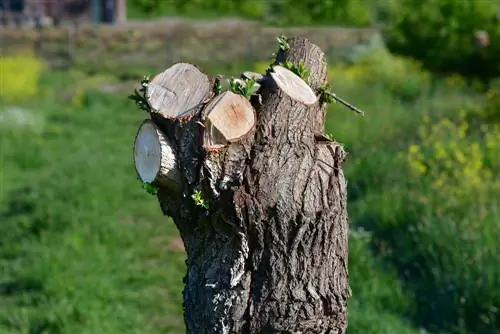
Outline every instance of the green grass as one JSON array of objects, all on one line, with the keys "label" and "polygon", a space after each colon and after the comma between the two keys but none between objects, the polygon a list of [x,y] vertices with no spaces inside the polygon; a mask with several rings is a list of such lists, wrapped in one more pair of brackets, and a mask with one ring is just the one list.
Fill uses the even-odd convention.
[{"label": "green grass", "polygon": [[[179,237],[173,222],[163,216],[154,197],[146,193],[136,179],[132,163],[132,146],[136,128],[145,115],[126,98],[133,88],[117,93],[107,93],[99,89],[102,85],[119,84],[118,79],[109,75],[88,76],[76,71],[63,72],[45,72],[41,78],[39,95],[14,107],[0,102],[1,167],[0,176],[0,333],[184,333],[181,291],[185,265],[183,251],[178,247]],[[348,179],[350,224],[349,251],[349,274],[353,296],[349,302],[349,333],[377,334],[422,333],[421,328],[444,333],[498,333],[499,319],[496,309],[500,303],[497,241],[500,237],[496,227],[500,217],[498,198],[493,186],[497,180],[481,181],[489,200],[472,192],[464,195],[460,206],[451,206],[453,185],[437,191],[432,185],[434,174],[412,176],[407,159],[409,145],[417,145],[429,154],[429,169],[437,172],[445,162],[432,155],[431,142],[421,135],[423,129],[443,119],[457,119],[458,111],[474,106],[481,111],[482,95],[446,84],[440,80],[428,87],[409,67],[405,75],[421,83],[400,89],[394,85],[393,61],[389,60],[370,67],[354,65],[346,69],[332,68],[330,80],[335,93],[360,107],[366,114],[364,119],[336,104],[331,106],[326,123],[326,130],[344,144],[350,153],[345,168]],[[225,66],[202,65],[211,75],[218,72],[234,75],[243,70],[251,70],[253,65],[234,64]],[[493,146],[487,167],[497,172],[499,163]],[[471,131],[464,140],[479,141],[478,127],[471,124]],[[20,113],[33,122],[20,123],[12,116]],[[464,175],[469,175],[470,165],[457,165]],[[445,132],[445,139],[454,142],[461,139]],[[444,197],[450,199],[446,210],[441,205]],[[369,81],[375,67],[377,83]],[[424,114],[431,119],[430,125],[423,124]],[[474,172],[481,175],[485,167]]]},{"label": "green grass", "polygon": [[44,128],[35,135],[30,128],[9,130],[2,129],[2,191],[0,217],[0,259],[3,270],[0,276],[0,332],[29,333],[152,333],[180,332],[182,328],[180,285],[185,267],[182,253],[169,250],[178,235],[172,222],[161,215],[159,207],[152,197],[143,191],[135,178],[131,158],[132,143],[137,125],[143,116],[122,96],[112,96],[96,92],[87,92],[84,105],[79,108],[69,108],[54,99],[36,103],[28,103],[24,108],[45,118]]}]

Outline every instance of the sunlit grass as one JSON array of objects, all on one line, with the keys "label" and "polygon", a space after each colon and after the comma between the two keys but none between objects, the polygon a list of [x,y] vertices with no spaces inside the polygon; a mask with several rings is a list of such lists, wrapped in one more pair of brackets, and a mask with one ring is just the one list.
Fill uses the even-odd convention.
[{"label": "sunlit grass", "polygon": [[43,62],[29,53],[27,53],[12,55],[0,55],[0,102],[9,103],[19,102],[25,99],[35,97],[39,92],[39,78],[43,69]]}]

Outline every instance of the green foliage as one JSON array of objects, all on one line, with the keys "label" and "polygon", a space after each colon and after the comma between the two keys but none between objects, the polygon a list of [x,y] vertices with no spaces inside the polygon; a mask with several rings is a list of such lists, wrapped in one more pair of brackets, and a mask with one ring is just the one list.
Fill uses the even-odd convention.
[{"label": "green foliage", "polygon": [[320,102],[323,103],[330,104],[335,102],[335,99],[333,93],[331,93],[330,89],[330,85],[328,82],[319,88],[319,90]]},{"label": "green foliage", "polygon": [[132,3],[135,8],[140,11],[147,15],[149,15],[153,14],[160,4],[160,0],[134,0]]},{"label": "green foliage", "polygon": [[[442,195],[443,206],[460,207],[469,199],[491,190],[497,181],[500,186],[500,180],[496,176],[496,171],[500,169],[500,158],[494,156],[500,152],[500,133],[496,127],[484,127],[487,131],[477,133],[482,137],[482,140],[472,139],[467,136],[469,129],[469,124],[464,120],[457,124],[448,119],[442,119],[433,124],[429,124],[430,120],[427,116],[423,121],[423,125],[419,129],[420,145],[412,144],[408,150],[408,163],[411,171],[417,178],[427,177],[430,183],[437,192],[435,193]],[[487,166],[488,157],[494,157],[494,161],[488,161],[491,166]]]},{"label": "green foliage", "polygon": [[363,116],[364,116],[364,112],[355,106],[342,99],[338,97],[332,92],[329,89],[330,85],[327,83],[325,84],[319,88],[320,102],[330,104],[334,102],[339,102],[344,106],[353,111]]},{"label": "green foliage", "polygon": [[231,78],[229,81],[230,89],[233,93],[241,95],[248,99],[250,99],[252,95],[256,93],[260,87],[260,86],[256,81],[255,79],[239,79]]},{"label": "green foliage", "polygon": [[134,94],[129,95],[128,98],[135,102],[136,106],[141,110],[148,112],[150,111],[150,107],[148,102],[147,100],[146,93],[147,87],[150,81],[149,76],[144,76],[144,77],[141,82],[141,86],[140,90],[134,89]]},{"label": "green foliage", "polygon": [[291,61],[287,60],[281,63],[280,64],[280,65],[296,74],[297,75],[301,78],[306,81],[309,75],[309,71],[305,66],[303,59],[299,61],[298,64],[293,64]]},{"label": "green foliage", "polygon": [[269,15],[279,24],[309,25],[324,24],[330,24],[334,23],[352,26],[366,26],[371,23],[373,3],[360,1],[344,0],[329,1],[327,0],[318,1],[312,0],[292,0],[276,1],[278,0],[269,2]]},{"label": "green foliage", "polygon": [[334,136],[330,133],[325,133],[324,135],[326,139],[330,140],[328,141],[333,141],[335,140]]},{"label": "green foliage", "polygon": [[359,52],[356,57],[346,64],[339,64],[330,69],[332,75],[339,75],[344,77],[348,80],[369,86],[382,85],[396,97],[407,101],[416,99],[423,93],[428,91],[431,83],[430,74],[422,69],[420,63],[412,60],[391,54],[382,44],[369,49],[363,52]]},{"label": "green foliage", "polygon": [[143,182],[142,185],[143,189],[147,191],[146,192],[152,195],[156,195],[158,192],[158,188],[156,186],[149,182]]},{"label": "green foliage", "polygon": [[200,190],[195,190],[191,196],[197,206],[207,209],[209,208],[208,204],[209,203],[205,201],[202,194]]},{"label": "green foliage", "polygon": [[288,43],[288,39],[286,36],[282,35],[280,35],[277,39],[280,51],[286,52],[288,51],[290,47]]},{"label": "green foliage", "polygon": [[222,91],[222,86],[220,80],[220,78],[215,78],[213,86],[213,92],[215,95],[219,95]]},{"label": "green foliage", "polygon": [[[452,333],[488,333],[493,328],[498,328],[500,320],[496,310],[500,302],[500,294],[498,288],[500,272],[494,263],[500,262],[500,257],[495,250],[500,234],[497,227],[499,218],[500,176],[500,131],[498,126],[482,126],[476,129],[466,122],[466,111],[450,113],[454,120],[433,114],[424,116],[418,120],[420,124],[404,153],[398,154],[402,160],[392,162],[392,185],[384,182],[382,199],[376,193],[365,195],[363,207],[368,208],[371,218],[365,217],[366,224],[374,231],[374,242],[380,254],[396,266],[406,282],[407,288],[414,291],[417,307],[413,312],[413,317],[432,331]],[[396,173],[398,169],[404,170],[401,174]]]},{"label": "green foliage", "polygon": [[[500,256],[496,250],[500,234],[498,230],[500,187],[499,169],[500,131],[499,127],[486,127],[481,131],[473,130],[463,119],[453,123],[450,119],[433,120],[425,118],[419,130],[418,144],[410,144],[406,158],[411,177],[407,180],[407,193],[400,197],[401,208],[393,212],[401,218],[392,228],[387,228],[387,232],[399,237],[394,255],[389,256],[412,277],[416,294],[420,296],[419,303],[428,305],[417,313],[422,322],[427,322],[430,329],[456,333],[463,332],[488,333],[491,328],[498,328],[500,320],[496,310],[500,302],[500,291],[496,288],[500,283],[500,271],[494,263],[500,262]],[[446,293],[436,294],[432,291],[431,286]],[[408,231],[405,235],[402,230]]]},{"label": "green foliage", "polygon": [[[278,47],[279,50],[283,52],[287,52],[289,49],[288,38],[282,34],[281,35],[277,37]],[[274,52],[271,55],[272,60],[274,61],[276,58],[278,53]]]},{"label": "green foliage", "polygon": [[257,18],[262,17],[264,5],[258,2],[240,1],[230,1],[208,0],[192,0],[188,1],[180,0],[171,0],[171,6],[173,7],[180,13],[186,14],[193,13],[200,13],[204,11],[214,14],[221,15],[240,15],[249,18]]},{"label": "green foliage", "polygon": [[182,0],[160,1],[156,0],[133,0],[129,1],[130,9],[130,13],[133,18],[137,18],[157,16],[175,16],[179,15],[198,18],[226,16],[239,16],[247,18],[259,19],[263,17],[265,10],[265,3],[247,0],[243,1],[193,0],[184,1]]},{"label": "green foliage", "polygon": [[[500,74],[500,65],[497,61],[500,57],[500,28],[496,16],[500,6],[497,1],[456,0],[400,0],[388,7],[386,26],[386,35],[390,49],[396,52],[414,57],[422,61],[428,67],[442,71],[458,72],[482,78],[491,78]],[[480,30],[484,30],[489,34],[490,44],[487,48],[480,48],[474,41],[474,34]]]},{"label": "green foliage", "polygon": [[347,333],[363,333],[384,334],[388,333],[407,334],[423,334],[427,333],[426,331],[413,328],[409,322],[388,312],[380,311],[375,311],[369,307],[364,307],[361,305],[357,305],[349,307],[350,318]]},{"label": "green foliage", "polygon": [[473,106],[467,109],[468,116],[473,120],[478,120],[482,123],[491,124],[500,124],[500,87],[494,86],[487,91],[485,100],[482,104]]},{"label": "green foliage", "polygon": [[180,15],[199,18],[227,16],[237,16],[245,18],[261,20],[274,25],[312,25],[339,24],[353,26],[366,26],[370,24],[373,16],[372,12],[375,7],[375,3],[347,0],[323,0],[319,1],[313,0],[271,0],[265,1],[243,0],[239,1],[225,0],[174,0],[168,1],[146,0],[131,0],[129,3],[131,16],[135,18],[142,17],[173,15]]},{"label": "green foliage", "polygon": [[349,238],[349,264],[350,286],[353,292],[348,304],[349,314],[349,320],[348,333],[370,333],[379,334],[394,333],[423,334],[411,326],[403,317],[411,307],[413,296],[406,291],[394,268],[386,268],[380,259],[374,258],[371,249],[372,233],[359,229],[350,231]]},{"label": "green foliage", "polygon": [[[378,62],[367,62],[360,66],[360,57],[350,63],[329,68],[329,80],[338,93],[378,112],[375,116],[350,122],[342,113],[329,113],[326,128],[342,141],[352,154],[344,168],[350,181],[349,194],[351,227],[355,228],[361,226],[373,233],[370,244],[376,251],[376,259],[395,269],[403,284],[403,290],[409,301],[408,307],[402,307],[389,315],[372,315],[371,308],[384,311],[385,307],[377,306],[363,293],[363,299],[370,307],[350,302],[350,328],[353,332],[394,333],[405,332],[389,319],[396,313],[433,332],[456,333],[491,333],[493,328],[499,328],[499,273],[497,264],[500,260],[495,251],[500,236],[497,226],[500,219],[499,154],[500,132],[492,117],[479,118],[494,109],[493,86],[488,94],[480,95],[467,88],[466,82],[457,76],[434,81],[434,89],[413,94],[411,99],[403,98],[390,84],[391,80],[400,82],[399,76],[404,73],[403,80],[410,74],[427,82],[431,76],[405,60],[384,63],[382,71]],[[361,274],[351,274],[362,263],[353,259],[350,263],[350,276],[353,287],[353,301],[360,297],[355,293],[362,288],[354,286]],[[382,329],[369,321],[382,316],[394,328]],[[380,83],[368,78],[378,71]],[[379,277],[379,273],[372,275],[371,281]],[[391,77],[391,65],[395,74]]]}]

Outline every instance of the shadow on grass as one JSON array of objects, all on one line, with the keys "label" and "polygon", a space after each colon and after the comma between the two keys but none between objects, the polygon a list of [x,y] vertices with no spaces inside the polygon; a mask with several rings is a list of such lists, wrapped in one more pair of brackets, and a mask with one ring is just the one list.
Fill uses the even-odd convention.
[{"label": "shadow on grass", "polygon": [[[8,303],[10,299],[13,304],[26,308],[31,309],[39,307],[43,307],[43,303],[46,301],[43,297],[45,293],[43,283],[37,279],[31,278],[21,278],[14,280],[7,280],[0,282],[0,298],[1,298]],[[58,319],[51,317],[47,314],[44,315],[40,313],[31,317],[28,324],[24,325],[19,325],[15,319],[7,319],[2,321],[3,324],[10,328],[18,328],[20,332],[26,329],[28,334],[40,334],[44,333],[57,334],[62,333],[62,325]]]},{"label": "shadow on grass", "polygon": [[42,292],[44,288],[42,283],[35,279],[31,279],[27,279],[11,280],[0,282],[0,294],[4,296],[13,296],[26,293],[37,293]]},{"label": "shadow on grass", "polygon": [[40,237],[44,230],[53,229],[62,230],[66,224],[61,224],[58,218],[51,212],[50,207],[46,202],[48,199],[41,189],[32,186],[28,186],[13,190],[7,194],[7,200],[0,212],[0,221],[3,221],[0,225],[0,247],[8,243],[18,242],[25,238]]}]

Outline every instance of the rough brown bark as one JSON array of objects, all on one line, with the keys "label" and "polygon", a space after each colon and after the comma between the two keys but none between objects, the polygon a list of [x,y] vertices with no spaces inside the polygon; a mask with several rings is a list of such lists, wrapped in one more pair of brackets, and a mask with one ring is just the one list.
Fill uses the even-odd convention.
[{"label": "rough brown bark", "polygon": [[[348,222],[346,204],[346,182],[341,168],[346,153],[341,145],[323,137],[326,108],[319,100],[310,106],[296,101],[279,88],[270,76],[259,77],[261,101],[252,99],[256,115],[256,124],[247,135],[215,152],[201,150],[204,128],[199,124],[204,121],[201,108],[187,120],[176,122],[152,118],[163,131],[178,152],[177,165],[183,178],[182,189],[178,193],[160,186],[158,195],[160,206],[165,214],[171,216],[179,229],[187,251],[187,273],[185,277],[184,300],[185,321],[188,333],[345,333],[347,325],[347,300],[349,296],[347,265],[347,242]],[[326,83],[326,57],[319,47],[302,38],[289,39],[289,51],[279,51],[276,62],[288,60],[296,64],[302,59],[310,72],[308,83],[315,93]],[[190,196],[198,189],[208,204],[207,209],[195,203]]]}]

